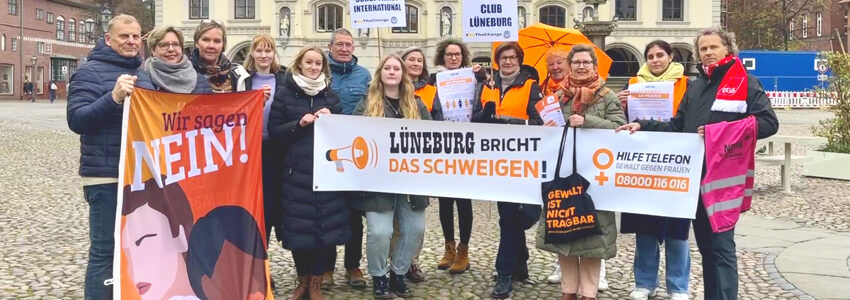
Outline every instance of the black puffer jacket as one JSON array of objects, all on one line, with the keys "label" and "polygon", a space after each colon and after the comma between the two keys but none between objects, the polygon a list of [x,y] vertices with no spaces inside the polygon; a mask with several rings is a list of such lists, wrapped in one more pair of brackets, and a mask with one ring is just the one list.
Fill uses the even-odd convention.
[{"label": "black puffer jacket", "polygon": [[142,60],[138,57],[122,57],[100,39],[95,47],[88,56],[89,61],[84,64],[72,75],[67,105],[67,120],[69,128],[74,132],[80,135],[80,165],[79,174],[84,177],[118,177],[118,165],[119,161],[123,106],[115,103],[111,94],[117,79],[122,74],[135,75]]},{"label": "black puffer jacket", "polygon": [[720,83],[733,62],[724,65],[718,66],[710,77],[705,73],[701,65],[697,67],[700,73],[699,77],[690,83],[674,117],[669,122],[647,121],[639,121],[642,130],[653,131],[662,131],[696,133],[699,126],[727,121],[736,121],[751,115],[755,116],[758,123],[758,139],[769,137],[778,131],[778,120],[772,108],[771,103],[758,79],[752,75],[748,74],[747,101],[747,110],[745,114],[711,111]]},{"label": "black puffer jacket", "polygon": [[294,81],[291,73],[287,73],[283,83],[276,92],[269,116],[268,130],[270,140],[279,140],[284,145],[284,159],[280,185],[281,190],[280,205],[282,209],[281,214],[282,244],[284,248],[292,250],[305,250],[344,244],[350,239],[348,202],[344,193],[336,192],[316,192],[312,191],[313,181],[313,154],[314,124],[303,127],[299,126],[299,121],[305,114],[314,113],[323,108],[328,108],[334,115],[342,112],[341,104],[337,95],[327,88],[314,96],[307,95]]}]

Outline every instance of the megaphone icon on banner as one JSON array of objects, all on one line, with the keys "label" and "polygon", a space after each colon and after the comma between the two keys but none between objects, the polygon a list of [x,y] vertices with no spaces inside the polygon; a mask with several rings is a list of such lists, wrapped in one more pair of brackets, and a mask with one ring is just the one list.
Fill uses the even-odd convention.
[{"label": "megaphone icon on banner", "polygon": [[361,170],[367,167],[371,162],[374,168],[377,164],[377,145],[373,140],[371,146],[365,138],[358,136],[353,141],[351,145],[345,147],[328,150],[326,153],[326,160],[335,162],[337,172],[344,172],[342,161],[348,161],[354,164],[356,168]]}]

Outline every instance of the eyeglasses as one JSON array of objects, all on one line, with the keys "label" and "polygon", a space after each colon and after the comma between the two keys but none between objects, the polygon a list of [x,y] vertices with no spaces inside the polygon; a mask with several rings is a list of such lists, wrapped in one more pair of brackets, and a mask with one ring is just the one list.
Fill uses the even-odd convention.
[{"label": "eyeglasses", "polygon": [[500,61],[505,62],[514,61],[514,62],[518,61],[518,57],[516,56],[503,56],[505,57],[500,57]]},{"label": "eyeglasses", "polygon": [[354,47],[353,43],[338,42],[331,44],[335,47],[340,48],[352,48]]},{"label": "eyeglasses", "polygon": [[159,43],[155,46],[161,49],[166,50],[171,49],[169,48],[179,49],[181,48],[179,43],[177,42],[168,43],[166,42],[163,42]]},{"label": "eyeglasses", "polygon": [[579,67],[583,65],[586,66],[593,66],[593,61],[572,61],[571,64],[574,67]]},{"label": "eyeglasses", "polygon": [[461,57],[462,55],[462,53],[445,53],[444,56],[447,57]]}]

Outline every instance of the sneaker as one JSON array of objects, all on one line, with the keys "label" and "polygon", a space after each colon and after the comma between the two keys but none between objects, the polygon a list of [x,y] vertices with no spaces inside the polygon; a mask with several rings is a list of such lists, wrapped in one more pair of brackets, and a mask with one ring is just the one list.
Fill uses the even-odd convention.
[{"label": "sneaker", "polygon": [[390,292],[400,297],[407,298],[413,296],[413,293],[407,285],[405,281],[405,275],[398,275],[393,272],[390,272],[389,284],[389,288]]},{"label": "sneaker", "polygon": [[635,288],[629,295],[632,300],[645,300],[656,295],[656,291],[651,291],[645,288]]},{"label": "sneaker", "polygon": [[598,286],[597,290],[600,291],[604,291],[608,290],[609,285],[608,284],[606,277],[605,260],[601,260],[601,264],[600,271]]},{"label": "sneaker", "polygon": [[389,278],[385,275],[383,276],[373,276],[373,297],[376,299],[392,299],[396,298],[396,295],[390,291],[389,284]]},{"label": "sneaker", "polygon": [[547,278],[547,282],[551,284],[560,284],[561,280],[561,271],[559,263],[555,263],[553,272]]},{"label": "sneaker", "polygon": [[673,293],[670,295],[670,299],[673,300],[689,300],[689,297],[687,293]]}]

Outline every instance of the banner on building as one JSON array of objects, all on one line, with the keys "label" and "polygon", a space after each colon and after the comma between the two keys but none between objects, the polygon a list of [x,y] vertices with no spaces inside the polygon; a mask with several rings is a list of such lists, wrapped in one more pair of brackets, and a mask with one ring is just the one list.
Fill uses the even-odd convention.
[{"label": "banner on building", "polygon": [[274,299],[269,286],[268,258],[265,243],[262,191],[261,156],[263,95],[261,91],[227,94],[193,95],[162,93],[137,88],[124,106],[124,113],[115,237],[114,283],[116,296],[122,299]]},{"label": "banner on building", "polygon": [[518,23],[517,0],[494,1],[490,0],[462,0],[463,42],[484,42],[517,41],[518,37]]},{"label": "banner on building", "polygon": [[[552,180],[563,128],[553,127],[444,122],[332,115],[322,117],[316,122],[314,156],[314,191],[365,191],[463,198],[533,204],[542,204],[541,182]],[[612,130],[579,129],[577,146],[578,172],[593,183],[588,191],[598,209],[685,218],[694,218],[703,156],[703,141],[695,134],[640,132],[630,135],[626,132],[616,133]],[[561,172],[562,177],[571,174],[572,147],[568,146]]]},{"label": "banner on building", "polygon": [[350,16],[352,23],[352,28],[357,29],[388,27],[407,27],[405,0],[349,0]]}]

